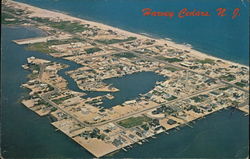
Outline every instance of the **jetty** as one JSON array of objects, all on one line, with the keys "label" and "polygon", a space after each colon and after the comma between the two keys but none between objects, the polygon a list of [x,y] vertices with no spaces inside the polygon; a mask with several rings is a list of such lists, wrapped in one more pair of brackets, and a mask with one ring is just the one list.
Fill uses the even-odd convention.
[{"label": "jetty", "polygon": [[15,42],[15,43],[20,45],[31,44],[45,42],[47,42],[51,40],[63,40],[71,38],[71,36],[66,35],[68,36],[51,36],[41,37],[29,38],[14,40],[12,41]]}]

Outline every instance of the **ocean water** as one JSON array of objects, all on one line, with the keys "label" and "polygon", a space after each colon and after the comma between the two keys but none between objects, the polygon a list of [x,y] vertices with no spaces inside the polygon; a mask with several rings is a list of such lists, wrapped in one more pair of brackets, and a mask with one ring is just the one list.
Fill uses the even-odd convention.
[{"label": "ocean water", "polygon": [[[249,1],[245,0],[194,0],[190,1],[182,0],[113,0],[16,0],[19,1],[43,8],[67,13],[74,16],[99,22],[137,33],[145,33],[155,37],[164,38],[169,38],[178,43],[185,44],[191,44],[196,49],[208,54],[247,65],[249,64]],[[178,18],[176,14],[183,8],[186,8],[191,11],[195,9],[201,11],[209,11],[212,16],[206,17],[192,17]],[[142,16],[142,8],[150,8],[154,11],[173,11],[176,15],[171,19],[164,17],[154,17]],[[226,15],[228,16],[222,17],[217,16],[216,8],[227,8]],[[234,8],[240,8],[240,15],[234,19],[231,18]]]},{"label": "ocean water", "polygon": [[[46,117],[40,117],[33,112],[26,108],[20,103],[20,99],[29,92],[25,89],[19,87],[27,80],[28,71],[22,69],[21,65],[26,63],[26,58],[32,56],[55,61],[60,60],[38,52],[26,51],[23,46],[17,45],[10,40],[32,37],[44,35],[38,30],[30,28],[14,27],[2,27],[2,55],[2,83],[1,119],[2,127],[1,138],[1,149],[2,155],[6,158],[93,158],[92,155],[61,132],[55,130],[50,124],[51,121]],[[218,112],[208,116],[204,119],[196,121],[192,128],[182,126],[180,131],[172,130],[169,135],[164,134],[158,135],[156,139],[150,139],[150,142],[139,145],[135,145],[126,152],[121,151],[111,156],[105,156],[108,158],[124,158],[128,157],[145,158],[182,158],[186,157],[225,158],[242,158],[248,156],[249,126],[249,118],[239,111],[233,109],[229,109],[224,111]],[[116,83],[115,86],[122,88],[123,83]],[[160,78],[155,77],[151,82],[152,83]],[[141,91],[146,90],[143,87]],[[135,83],[134,87],[138,86]],[[67,61],[60,61],[65,63]],[[141,78],[143,74],[138,77]]]}]

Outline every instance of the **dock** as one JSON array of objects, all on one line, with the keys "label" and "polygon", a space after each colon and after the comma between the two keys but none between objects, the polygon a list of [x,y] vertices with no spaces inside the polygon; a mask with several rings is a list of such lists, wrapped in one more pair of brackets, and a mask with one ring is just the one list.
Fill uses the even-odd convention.
[{"label": "dock", "polygon": [[193,128],[193,126],[189,125],[191,124],[185,123],[184,122],[185,125],[191,128]]},{"label": "dock", "polygon": [[168,134],[170,134],[166,131],[163,133]]},{"label": "dock", "polygon": [[126,153],[127,151],[123,146],[122,148]]}]

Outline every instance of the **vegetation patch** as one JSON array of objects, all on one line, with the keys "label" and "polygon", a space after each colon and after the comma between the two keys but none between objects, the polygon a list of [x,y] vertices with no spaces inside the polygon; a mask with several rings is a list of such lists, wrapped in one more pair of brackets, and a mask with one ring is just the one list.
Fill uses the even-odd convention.
[{"label": "vegetation patch", "polygon": [[50,45],[57,45],[66,44],[79,42],[83,42],[84,40],[80,38],[75,37],[73,38],[61,40],[51,40],[47,41],[47,44]]},{"label": "vegetation patch", "polygon": [[204,99],[198,96],[194,97],[192,97],[191,100],[194,100],[195,103],[203,102],[204,100]]},{"label": "vegetation patch", "polygon": [[50,46],[55,45],[67,44],[72,43],[81,42],[84,40],[80,38],[70,38],[72,39],[58,40],[50,40],[46,42],[41,42],[32,44],[28,44],[28,47],[27,45],[26,50],[32,51],[36,51],[44,53],[56,53],[57,51],[53,49],[49,48]]},{"label": "vegetation patch", "polygon": [[225,87],[219,88],[219,90],[223,91],[228,89],[232,87],[230,86]]},{"label": "vegetation patch", "polygon": [[209,58],[205,58],[204,60],[197,60],[196,62],[203,64],[215,64],[214,60],[213,60]]},{"label": "vegetation patch", "polygon": [[53,112],[57,110],[57,108],[53,107],[49,110],[51,110],[51,112]]},{"label": "vegetation patch", "polygon": [[237,82],[234,84],[240,87],[244,87],[247,86],[246,83],[238,82]]},{"label": "vegetation patch", "polygon": [[177,99],[177,97],[172,95],[171,97],[167,99],[169,101]]},{"label": "vegetation patch", "polygon": [[26,21],[27,20],[22,20],[18,19],[14,16],[8,13],[3,12],[1,18],[1,24],[11,25],[12,23],[12,25],[17,24],[25,23]]},{"label": "vegetation patch", "polygon": [[197,113],[201,113],[201,110],[197,107],[193,105],[190,106],[185,110],[190,111],[191,110]]},{"label": "vegetation patch", "polygon": [[31,51],[36,51],[44,53],[54,53],[57,51],[53,49],[50,49],[48,43],[42,42],[39,43],[29,44],[28,45],[26,48],[26,50]]},{"label": "vegetation patch", "polygon": [[47,102],[42,99],[40,99],[37,104],[34,105],[45,105],[47,107],[51,107],[51,105]]},{"label": "vegetation patch", "polygon": [[130,128],[141,125],[146,122],[148,122],[152,120],[152,119],[146,116],[139,116],[137,117],[131,117],[124,120],[118,122],[119,125],[125,128]]},{"label": "vegetation patch", "polygon": [[166,61],[170,63],[176,62],[180,62],[184,60],[182,60],[177,58],[169,58],[162,56],[157,56],[156,58],[160,60]]},{"label": "vegetation patch", "polygon": [[237,78],[233,75],[229,74],[230,75],[224,75],[220,76],[220,80],[221,79],[231,82],[229,81],[233,81]]},{"label": "vegetation patch", "polygon": [[12,13],[10,14],[19,15],[25,15],[23,14],[27,13],[27,11],[20,9],[10,7],[4,6],[2,9],[2,11]]},{"label": "vegetation patch", "polygon": [[55,22],[48,19],[49,18],[45,18],[33,17],[35,18],[30,18],[33,20],[41,23],[45,23],[49,26],[53,28],[59,29],[59,30],[72,33],[81,32],[82,32],[89,29],[90,28],[88,28],[84,25],[76,22],[66,21]]},{"label": "vegetation patch", "polygon": [[116,43],[125,42],[129,41],[136,40],[136,37],[129,37],[126,39],[117,39],[103,40],[95,40],[98,42],[104,44],[112,44]]},{"label": "vegetation patch", "polygon": [[177,69],[173,67],[167,67],[166,69],[172,72],[174,72],[178,70],[179,69]]},{"label": "vegetation patch", "polygon": [[115,54],[112,56],[118,57],[122,58],[121,57],[129,58],[127,59],[138,57],[132,53],[128,52],[124,53]]},{"label": "vegetation patch", "polygon": [[97,47],[95,47],[93,48],[85,49],[86,53],[88,54],[92,54],[99,51],[101,51],[103,50]]},{"label": "vegetation patch", "polygon": [[64,101],[73,97],[75,96],[73,95],[70,95],[60,98],[52,100],[54,103],[59,104],[60,104]]}]

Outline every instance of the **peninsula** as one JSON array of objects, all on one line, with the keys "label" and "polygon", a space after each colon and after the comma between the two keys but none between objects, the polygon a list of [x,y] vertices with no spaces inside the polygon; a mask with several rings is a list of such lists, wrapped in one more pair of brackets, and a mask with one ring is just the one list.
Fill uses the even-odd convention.
[{"label": "peninsula", "polygon": [[[61,76],[58,72],[69,67],[68,65],[35,57],[29,57],[22,67],[30,71],[29,80],[21,86],[30,89],[29,96],[22,100],[24,106],[41,116],[50,115],[54,120],[51,124],[96,157],[101,157],[121,149],[127,151],[135,144],[142,144],[148,142],[148,138],[154,138],[156,134],[165,133],[172,129],[178,129],[182,126],[192,126],[190,122],[220,110],[232,107],[240,110],[249,116],[249,67],[207,55],[184,45],[177,44],[169,40],[153,38],[123,30],[99,23],[85,20],[68,15],[35,7],[30,5],[9,0],[4,0],[2,11],[2,24],[9,25],[18,25],[38,28],[46,32],[46,36],[34,38],[13,40],[20,45],[25,45],[27,50],[42,52],[56,58],[64,59],[79,64],[78,68],[66,72],[76,83],[80,91],[78,92],[69,89],[67,80]],[[126,101],[111,108],[105,108],[98,106],[106,99],[113,100],[112,93],[121,90],[103,81],[107,79],[124,76],[139,72],[153,72],[167,78],[163,81],[157,82],[153,89],[133,100]],[[94,97],[85,97],[87,91],[106,92],[106,94]]]}]

